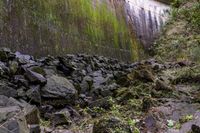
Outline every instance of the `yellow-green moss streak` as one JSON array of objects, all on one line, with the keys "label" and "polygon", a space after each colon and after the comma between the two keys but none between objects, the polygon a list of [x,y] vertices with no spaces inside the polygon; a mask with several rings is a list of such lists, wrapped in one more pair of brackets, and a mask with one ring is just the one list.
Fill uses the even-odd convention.
[{"label": "yellow-green moss streak", "polygon": [[100,52],[95,47],[107,47],[117,49],[117,50],[122,49],[132,51],[135,59],[136,57],[137,49],[129,50],[132,48],[136,48],[136,42],[130,34],[125,20],[117,17],[115,13],[110,10],[106,4],[94,4],[92,0],[25,0],[15,1],[9,2],[5,0],[2,0],[0,4],[1,8],[0,12],[0,16],[2,19],[1,25],[4,25],[1,27],[2,39],[0,45],[5,45],[17,50],[30,51],[35,55],[48,54],[56,54],[72,52],[77,53],[77,52],[96,53],[97,51],[100,53],[106,52],[101,50]]}]

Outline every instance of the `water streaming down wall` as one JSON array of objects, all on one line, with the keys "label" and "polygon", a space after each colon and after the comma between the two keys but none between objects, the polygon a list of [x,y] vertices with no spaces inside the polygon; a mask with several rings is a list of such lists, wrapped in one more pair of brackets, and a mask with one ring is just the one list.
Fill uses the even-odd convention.
[{"label": "water streaming down wall", "polygon": [[[160,3],[156,3],[152,0],[18,0],[2,0],[0,3],[0,47],[4,46],[30,54],[38,56],[44,56],[49,54],[56,55],[71,53],[83,53],[107,56],[117,58],[123,60],[138,59],[140,50],[136,41],[135,34],[136,33],[142,42],[146,45],[151,45],[149,43],[164,21],[164,20],[155,15],[154,11],[159,12],[163,11],[167,6]],[[126,16],[134,28],[129,31]],[[139,8],[139,6],[149,9],[149,11]],[[129,33],[133,30],[133,34]]]},{"label": "water streaming down wall", "polygon": [[137,53],[136,49],[132,50],[130,46],[135,45],[135,40],[129,34],[129,30],[127,26],[126,20],[119,15],[124,7],[124,0],[0,0],[0,47],[8,47],[15,51],[16,50],[21,52],[38,56],[45,56],[49,54],[54,55],[58,55],[70,53],[82,53],[100,55],[117,58],[123,60],[130,60],[132,57],[137,58],[133,53]]},{"label": "water streaming down wall", "polygon": [[155,38],[158,34],[162,27],[166,22],[168,19],[169,12],[170,8],[169,5],[153,0],[126,0],[126,10],[128,22],[132,24],[133,31],[135,32],[139,40],[144,46],[145,49],[148,49],[152,44]]}]

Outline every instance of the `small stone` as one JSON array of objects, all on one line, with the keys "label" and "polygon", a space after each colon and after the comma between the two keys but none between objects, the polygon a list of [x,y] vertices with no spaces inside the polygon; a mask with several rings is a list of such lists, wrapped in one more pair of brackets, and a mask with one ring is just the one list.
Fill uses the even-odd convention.
[{"label": "small stone", "polygon": [[29,125],[30,133],[40,133],[41,132],[40,125],[36,124],[32,125]]},{"label": "small stone", "polygon": [[40,117],[38,108],[35,106],[28,105],[28,107],[27,105],[24,111],[24,115],[26,119],[27,124],[32,125],[33,123],[33,125],[41,123],[40,122]]},{"label": "small stone", "polygon": [[28,79],[27,81],[23,75],[15,75],[14,78],[14,83],[16,83],[16,84],[24,86],[28,88],[29,86]]},{"label": "small stone", "polygon": [[25,74],[25,77],[32,83],[38,84],[42,84],[42,85],[46,84],[47,81],[45,77],[42,75],[38,73],[34,72],[30,70],[27,70]]},{"label": "small stone", "polygon": [[194,124],[193,124],[191,128],[192,129],[192,133],[200,133],[200,127]]},{"label": "small stone", "polygon": [[26,93],[27,97],[30,99],[32,100],[30,101],[41,104],[41,97],[40,90],[40,86],[39,85],[37,86],[31,86],[31,90],[30,88]]},{"label": "small stone", "polygon": [[33,58],[29,55],[25,55],[20,53],[21,52],[16,52],[15,54],[16,58],[20,64],[25,64],[35,62],[31,59]]},{"label": "small stone", "polygon": [[5,48],[1,48],[0,51],[0,60],[4,62],[8,61],[8,53],[11,51],[9,49]]},{"label": "small stone", "polygon": [[69,111],[66,109],[64,109],[58,112],[54,113],[51,119],[51,121],[53,125],[53,126],[64,125],[71,125],[71,120]]},{"label": "small stone", "polygon": [[10,73],[13,75],[16,74],[16,73],[18,69],[18,62],[14,61],[10,61],[9,64]]}]

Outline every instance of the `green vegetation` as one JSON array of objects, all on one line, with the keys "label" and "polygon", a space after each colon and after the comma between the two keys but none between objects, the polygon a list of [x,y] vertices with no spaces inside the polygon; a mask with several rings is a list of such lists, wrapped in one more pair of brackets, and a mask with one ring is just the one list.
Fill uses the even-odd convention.
[{"label": "green vegetation", "polygon": [[192,115],[186,115],[182,117],[179,121],[181,123],[185,123],[189,121],[194,119],[194,116]]},{"label": "green vegetation", "polygon": [[[195,28],[198,29],[200,28],[200,15],[199,17],[200,11],[200,2],[195,3],[194,5],[190,6],[191,3],[188,2],[184,0],[175,0],[172,5],[173,7],[173,19],[175,20],[180,19],[184,19]],[[185,7],[181,7],[181,5],[187,6]],[[187,7],[188,6],[190,7]]]},{"label": "green vegetation", "polygon": [[176,71],[174,74],[176,78],[174,78],[173,82],[176,83],[198,83],[200,80],[200,67],[198,66],[194,66],[196,67],[187,67],[177,70]]},{"label": "green vegetation", "polygon": [[[11,48],[15,47],[15,49],[17,48],[29,50],[37,55],[41,54],[42,52],[55,53],[78,52],[95,53],[103,53],[111,54],[111,53],[103,51],[106,48],[110,48],[117,49],[116,52],[113,50],[116,55],[120,56],[120,52],[119,49],[124,49],[130,51],[132,51],[132,55],[137,58],[137,45],[135,40],[133,36],[129,33],[128,26],[125,21],[125,20],[121,14],[121,17],[114,12],[111,11],[105,3],[95,3],[91,0],[28,0],[22,0],[18,1],[13,1],[9,4],[12,5],[10,9],[0,10],[0,15],[3,21],[0,24],[3,26],[1,31],[3,35],[2,39],[6,46]],[[0,3],[0,6],[6,7],[5,4],[7,3]],[[12,27],[14,27],[14,32],[8,30]],[[135,48],[131,50],[131,48]]]},{"label": "green vegetation", "polygon": [[154,53],[158,59],[173,61],[188,60],[199,62],[200,60],[200,51],[199,53],[200,45],[200,34],[199,36],[200,30],[200,15],[199,17],[200,11],[200,2],[196,1],[193,2],[184,0],[175,0],[172,5],[173,6],[172,11],[172,16],[170,20],[166,26],[163,30],[163,32],[160,37],[155,43],[154,47],[153,48]]},{"label": "green vegetation", "polygon": [[40,119],[40,125],[45,127],[49,127],[51,123],[49,123],[51,122],[46,120]]}]

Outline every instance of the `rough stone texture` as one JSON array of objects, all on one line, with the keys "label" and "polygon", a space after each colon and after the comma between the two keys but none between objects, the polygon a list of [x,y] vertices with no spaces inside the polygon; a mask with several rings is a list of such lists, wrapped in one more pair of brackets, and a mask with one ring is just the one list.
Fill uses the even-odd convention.
[{"label": "rough stone texture", "polygon": [[46,98],[55,98],[62,99],[60,98],[66,99],[70,101],[74,99],[76,97],[77,93],[76,89],[74,87],[66,78],[54,75],[52,76],[51,77],[47,79],[47,83],[42,89],[42,96]]}]

